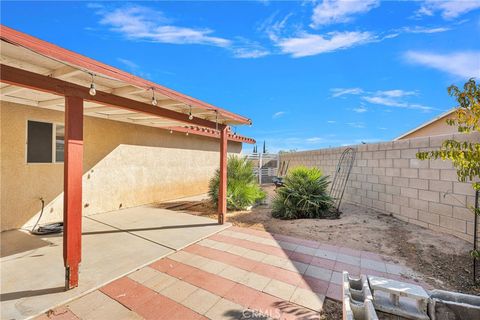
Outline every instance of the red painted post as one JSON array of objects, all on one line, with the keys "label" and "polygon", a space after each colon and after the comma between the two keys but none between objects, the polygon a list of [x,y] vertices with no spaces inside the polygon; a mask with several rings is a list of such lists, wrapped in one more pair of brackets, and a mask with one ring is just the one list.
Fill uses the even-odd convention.
[{"label": "red painted post", "polygon": [[220,179],[218,197],[218,224],[225,224],[225,218],[227,210],[226,195],[227,197],[227,153],[228,137],[227,126],[221,130],[220,143]]},{"label": "red painted post", "polygon": [[65,289],[68,290],[78,286],[78,280],[79,264],[81,261],[82,206],[82,186],[83,164],[83,99],[78,97],[65,96],[65,126],[64,169],[64,222],[63,245],[63,255],[66,274],[65,275]]}]

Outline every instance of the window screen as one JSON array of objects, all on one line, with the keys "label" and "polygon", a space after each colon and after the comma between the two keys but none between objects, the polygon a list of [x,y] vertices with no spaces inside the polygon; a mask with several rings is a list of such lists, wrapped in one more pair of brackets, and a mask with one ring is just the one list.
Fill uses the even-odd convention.
[{"label": "window screen", "polygon": [[53,124],[49,123],[40,122],[34,121],[28,121],[27,146],[27,163],[47,163],[52,162],[52,146]]}]

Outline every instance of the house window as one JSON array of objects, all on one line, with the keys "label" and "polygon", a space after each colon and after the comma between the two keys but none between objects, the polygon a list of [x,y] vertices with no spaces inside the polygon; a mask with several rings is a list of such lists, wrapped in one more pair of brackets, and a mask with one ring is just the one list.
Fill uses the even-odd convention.
[{"label": "house window", "polygon": [[63,162],[64,160],[64,132],[65,134],[64,126],[58,124],[54,126],[55,128],[55,162]]},{"label": "house window", "polygon": [[29,120],[27,127],[27,163],[48,163],[63,162],[64,158],[64,126],[60,124],[49,123]]}]

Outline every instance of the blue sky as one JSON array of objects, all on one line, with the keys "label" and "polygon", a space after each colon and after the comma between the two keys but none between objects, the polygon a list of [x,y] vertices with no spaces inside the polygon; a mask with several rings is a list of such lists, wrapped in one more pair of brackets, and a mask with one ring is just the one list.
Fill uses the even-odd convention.
[{"label": "blue sky", "polygon": [[[257,139],[260,145],[266,140],[269,151],[296,149],[301,150],[358,143],[390,140],[454,106],[454,101],[447,95],[446,88],[451,84],[463,84],[469,77],[480,77],[480,1],[427,1],[403,2],[369,0],[357,1],[328,1],[281,2],[267,1],[231,2],[1,2],[1,19],[3,24],[120,68],[192,96],[252,118],[255,124],[251,127],[239,127],[237,132]],[[250,151],[252,147],[247,145],[245,151]]]}]

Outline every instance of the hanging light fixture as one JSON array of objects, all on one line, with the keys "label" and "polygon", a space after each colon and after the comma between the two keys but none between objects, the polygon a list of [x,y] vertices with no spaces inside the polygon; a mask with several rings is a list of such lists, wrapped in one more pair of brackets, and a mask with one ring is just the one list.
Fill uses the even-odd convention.
[{"label": "hanging light fixture", "polygon": [[194,117],[192,113],[192,108],[190,104],[189,109],[190,107],[189,114],[189,118],[188,116],[189,120],[193,120]]},{"label": "hanging light fixture", "polygon": [[172,134],[173,132],[172,128],[171,130],[170,128],[169,133]]},{"label": "hanging light fixture", "polygon": [[190,135],[189,134],[189,132],[186,132],[186,136]]},{"label": "hanging light fixture", "polygon": [[92,80],[90,86],[89,93],[91,96],[95,96],[96,94],[96,88],[94,82],[94,74],[92,73],[90,73]]},{"label": "hanging light fixture", "polygon": [[151,103],[153,106],[157,106],[158,103],[155,97],[155,94],[153,86],[151,89],[152,90],[152,94]]}]

